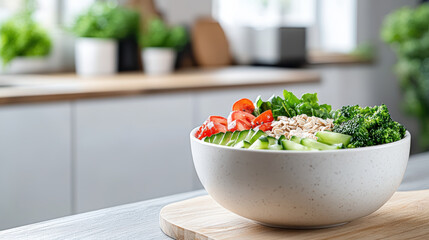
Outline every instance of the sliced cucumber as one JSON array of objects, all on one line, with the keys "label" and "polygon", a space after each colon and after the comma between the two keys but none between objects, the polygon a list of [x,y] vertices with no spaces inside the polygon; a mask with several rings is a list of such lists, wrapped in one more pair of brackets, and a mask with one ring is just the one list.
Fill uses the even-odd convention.
[{"label": "sliced cucumber", "polygon": [[266,137],[262,137],[258,139],[248,148],[251,149],[268,149],[269,143],[268,138]]},{"label": "sliced cucumber", "polygon": [[224,134],[225,133],[221,132],[216,134],[215,133],[214,138],[212,143],[217,144],[219,144],[222,139],[224,135]]},{"label": "sliced cucumber", "polygon": [[290,140],[283,140],[282,143],[283,148],[286,150],[290,150],[307,151],[316,150],[318,149],[313,149],[300,144]]},{"label": "sliced cucumber", "polygon": [[210,137],[205,137],[204,140],[204,142],[206,142],[210,143]]},{"label": "sliced cucumber", "polygon": [[247,142],[251,142],[250,141],[255,133],[257,133],[252,129],[250,129],[248,134],[244,140],[246,140]]},{"label": "sliced cucumber", "polygon": [[340,146],[332,145],[325,144],[312,139],[307,138],[303,138],[301,141],[301,144],[308,147],[314,148],[320,150],[334,150],[342,148]]},{"label": "sliced cucumber", "polygon": [[240,133],[240,131],[237,131],[233,132],[233,133],[230,139],[226,145],[227,146],[233,146],[235,143]]},{"label": "sliced cucumber", "polygon": [[268,139],[269,143],[269,145],[277,144],[277,139],[275,137],[267,136],[266,138]]},{"label": "sliced cucumber", "polygon": [[267,136],[267,135],[264,131],[260,130],[258,130],[252,137],[249,142],[252,144],[258,139],[263,136]]},{"label": "sliced cucumber", "polygon": [[286,137],[283,135],[279,137],[278,141],[277,141],[279,145],[283,144],[281,142],[284,140],[286,140]]},{"label": "sliced cucumber", "polygon": [[245,130],[240,132],[239,133],[239,134],[233,145],[241,141],[245,140],[245,139],[249,133],[249,130]]},{"label": "sliced cucumber", "polygon": [[216,134],[212,135],[209,137],[207,138],[209,138],[209,142],[212,143],[213,143],[214,137],[215,139],[215,135]]},{"label": "sliced cucumber", "polygon": [[302,138],[295,136],[293,136],[289,139],[292,141],[296,143],[300,143],[302,139]]},{"label": "sliced cucumber", "polygon": [[232,132],[226,132],[223,137],[221,141],[220,140],[220,145],[225,145],[229,142],[230,138],[231,140]]},{"label": "sliced cucumber", "polygon": [[241,141],[234,145],[235,148],[248,148],[252,145],[250,143],[244,140],[242,141]]},{"label": "sliced cucumber", "polygon": [[317,137],[319,142],[332,145],[337,144],[342,144],[343,146],[347,146],[350,142],[352,138],[352,136],[344,134],[332,132],[325,131],[321,131],[316,133],[316,137]]},{"label": "sliced cucumber", "polygon": [[268,149],[273,150],[283,150],[283,149],[282,145],[280,145],[276,143],[272,145],[269,145]]}]

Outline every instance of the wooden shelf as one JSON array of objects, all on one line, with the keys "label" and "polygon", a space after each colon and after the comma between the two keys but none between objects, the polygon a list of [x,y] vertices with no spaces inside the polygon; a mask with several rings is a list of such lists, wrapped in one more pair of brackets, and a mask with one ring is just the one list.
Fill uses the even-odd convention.
[{"label": "wooden shelf", "polygon": [[350,54],[343,53],[321,52],[315,51],[311,51],[308,55],[308,64],[311,65],[329,65],[356,64],[369,64],[373,62],[373,61],[374,60],[365,58]]}]

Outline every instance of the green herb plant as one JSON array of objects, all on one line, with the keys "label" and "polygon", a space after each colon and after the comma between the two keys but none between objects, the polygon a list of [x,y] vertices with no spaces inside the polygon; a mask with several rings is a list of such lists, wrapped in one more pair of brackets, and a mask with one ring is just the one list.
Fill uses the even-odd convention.
[{"label": "green herb plant", "polygon": [[11,61],[17,57],[42,57],[48,55],[51,49],[52,43],[47,31],[34,21],[32,18],[31,12],[23,11],[13,16],[4,22],[0,27],[0,57],[2,60],[4,66],[8,65]]},{"label": "green herb plant", "polygon": [[186,44],[188,40],[186,30],[180,26],[170,27],[165,24],[165,22],[160,19],[156,18],[156,19],[149,20],[145,30],[140,37],[140,44],[142,48],[152,47],[163,48],[173,48],[178,50]]},{"label": "green herb plant", "polygon": [[403,108],[406,113],[418,119],[420,124],[420,139],[419,143],[422,149],[429,149],[429,4],[425,3],[415,9],[407,7],[402,8],[388,15],[383,24],[381,35],[382,39],[392,47],[397,55],[398,61],[395,67],[395,71],[399,79],[399,82],[404,94],[403,101]]},{"label": "green herb plant", "polygon": [[331,117],[331,113],[332,107],[326,104],[319,105],[318,100],[317,93],[307,93],[302,95],[300,99],[291,92],[284,90],[283,93],[284,100],[282,97],[273,95],[268,101],[263,101],[260,96],[256,99],[255,104],[256,106],[254,111],[254,115],[257,116],[267,110],[272,110],[273,116],[276,120],[278,116],[282,116],[293,117],[301,114],[305,114],[309,116],[314,116],[319,117],[325,119]]},{"label": "green herb plant", "polygon": [[70,30],[78,37],[88,38],[121,39],[129,37],[138,37],[140,16],[136,11],[119,6],[113,2],[107,1],[109,2],[96,2],[92,5],[91,5],[87,11],[77,17],[73,25]]}]

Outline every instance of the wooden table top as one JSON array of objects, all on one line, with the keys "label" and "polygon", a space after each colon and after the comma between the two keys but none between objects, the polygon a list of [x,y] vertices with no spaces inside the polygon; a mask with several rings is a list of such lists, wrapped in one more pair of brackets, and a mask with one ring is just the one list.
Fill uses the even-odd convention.
[{"label": "wooden table top", "polygon": [[207,195],[181,201],[167,205],[160,212],[160,227],[165,234],[175,239],[182,239],[239,240],[314,240],[371,239],[412,240],[427,240],[429,235],[429,190],[421,190],[417,191],[397,192],[380,209],[369,215],[355,220],[337,227],[316,229],[286,229],[267,227],[234,214],[223,208]]},{"label": "wooden table top", "polygon": [[[47,239],[51,240],[76,239],[142,239],[147,240],[151,239],[162,240],[170,239],[161,230],[159,226],[159,213],[161,208],[171,203],[180,201],[207,194],[203,189],[199,191],[191,192],[130,204],[95,211],[61,218],[43,222],[6,230],[0,232],[0,239]],[[402,191],[424,189],[429,189],[429,178],[428,174],[422,174],[429,172],[429,152],[423,154],[415,155],[410,158],[403,182],[398,190]]]},{"label": "wooden table top", "polygon": [[232,67],[213,69],[202,69],[181,71],[170,75],[160,76],[148,76],[141,73],[123,73],[111,76],[89,77],[80,77],[73,74],[18,75],[0,75],[0,105],[18,103],[41,102],[51,101],[72,100],[86,98],[92,98],[146,94],[177,91],[184,91],[248,87],[295,84],[300,83],[311,83],[320,81],[320,75],[312,70],[305,69],[301,70],[265,67],[250,67],[237,66]]}]

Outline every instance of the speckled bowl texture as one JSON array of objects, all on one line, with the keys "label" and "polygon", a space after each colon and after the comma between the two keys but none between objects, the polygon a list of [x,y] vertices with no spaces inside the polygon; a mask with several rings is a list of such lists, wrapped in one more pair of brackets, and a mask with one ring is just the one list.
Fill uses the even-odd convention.
[{"label": "speckled bowl texture", "polygon": [[225,208],[241,216],[269,226],[296,228],[319,228],[339,225],[370,214],[386,203],[397,189],[401,182],[408,162],[411,138],[408,131],[404,139],[392,143],[369,147],[328,151],[306,152],[302,151],[260,150],[239,149],[207,143],[194,137],[195,129],[191,133],[191,146],[194,164],[200,180],[207,191],[214,200]]}]

